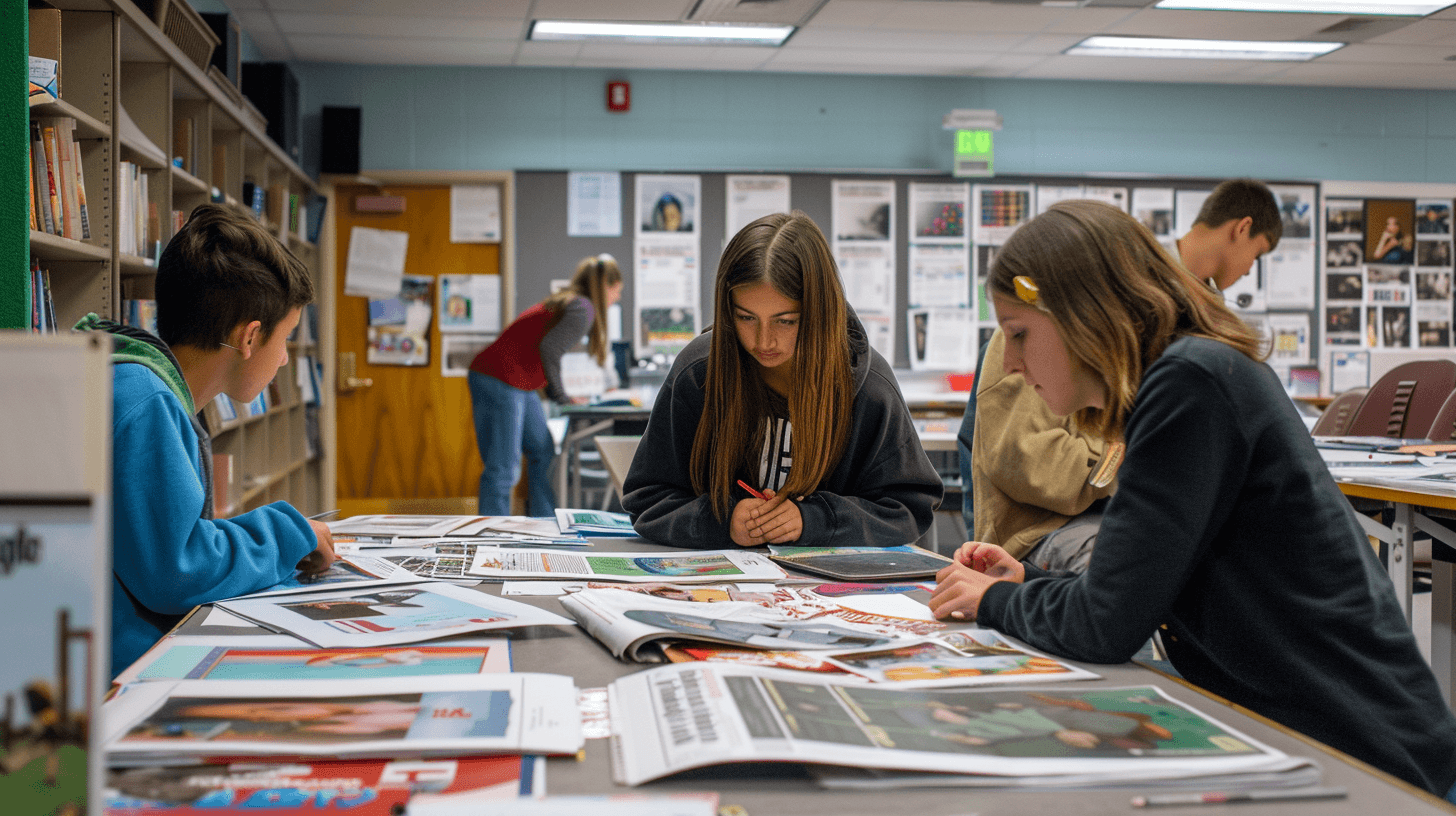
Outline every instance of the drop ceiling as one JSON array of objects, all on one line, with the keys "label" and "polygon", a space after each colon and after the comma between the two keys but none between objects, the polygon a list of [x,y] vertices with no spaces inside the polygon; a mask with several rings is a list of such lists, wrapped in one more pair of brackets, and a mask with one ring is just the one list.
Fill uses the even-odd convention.
[{"label": "drop ceiling", "polygon": [[[511,66],[897,75],[1447,89],[1456,89],[1456,5],[1421,18],[1355,17],[1347,15],[1158,10],[1151,0],[1075,0],[1051,5],[1029,0],[223,0],[267,60],[415,66]],[[788,22],[802,26],[782,47],[647,45],[586,42],[533,42],[526,39],[532,19],[656,21]],[[1351,44],[1307,63],[1066,56],[1062,51],[1093,34],[1256,40],[1335,40]]]}]

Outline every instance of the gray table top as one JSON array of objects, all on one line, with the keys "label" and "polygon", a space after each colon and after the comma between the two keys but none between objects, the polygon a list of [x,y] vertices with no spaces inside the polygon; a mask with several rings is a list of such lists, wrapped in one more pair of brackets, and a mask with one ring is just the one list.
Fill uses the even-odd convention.
[{"label": "gray table top", "polygon": [[[765,763],[704,769],[626,789],[612,783],[607,740],[591,738],[579,758],[558,757],[547,760],[546,791],[551,795],[718,790],[722,805],[739,805],[747,815],[788,814],[799,816],[886,813],[944,816],[1054,813],[1060,816],[1140,812],[1129,805],[1132,796],[1146,792],[1134,786],[1109,790],[1039,792],[949,788],[867,792],[826,791],[813,783],[801,766],[793,763]],[[1231,810],[1251,816],[1268,813],[1283,816],[1354,816],[1456,813],[1456,808],[1352,759],[1143,665],[1131,663],[1119,665],[1080,664],[1104,677],[1091,683],[1114,686],[1155,685],[1172,697],[1288,754],[1313,758],[1324,768],[1323,785],[1347,787],[1349,796],[1341,800],[1269,802],[1200,807],[1190,812],[1210,815]],[[618,660],[583,630],[575,627],[534,627],[507,633],[487,632],[486,636],[509,635],[514,670],[571,674],[581,689],[603,688],[616,678],[643,669],[645,665]],[[177,631],[188,635],[259,633],[260,629],[202,626],[194,614]],[[596,539],[600,551],[667,551],[639,539]],[[516,599],[568,616],[554,596],[512,596]],[[498,595],[500,584],[481,583],[478,590]]]}]

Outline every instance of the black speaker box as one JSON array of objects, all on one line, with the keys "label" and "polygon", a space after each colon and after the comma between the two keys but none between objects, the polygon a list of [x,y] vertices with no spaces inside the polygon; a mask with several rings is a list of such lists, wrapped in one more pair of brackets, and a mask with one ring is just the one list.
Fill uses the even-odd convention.
[{"label": "black speaker box", "polygon": [[267,134],[296,162],[300,160],[299,97],[298,82],[286,64],[281,62],[243,62],[241,91],[267,120]]},{"label": "black speaker box", "polygon": [[228,13],[204,13],[199,14],[214,33],[219,37],[220,43],[212,52],[210,64],[217,67],[235,87],[239,87],[241,66],[240,45],[240,29],[235,19]]},{"label": "black speaker box", "polygon": [[321,110],[320,132],[321,136],[320,157],[320,172],[351,175],[358,174],[360,169],[360,142],[361,108],[324,106]]}]

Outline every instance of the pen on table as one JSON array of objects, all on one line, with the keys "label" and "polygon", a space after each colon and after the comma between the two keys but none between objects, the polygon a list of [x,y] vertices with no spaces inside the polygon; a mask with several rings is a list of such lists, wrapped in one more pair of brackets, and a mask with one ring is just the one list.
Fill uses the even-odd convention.
[{"label": "pen on table", "polygon": [[743,488],[754,497],[762,500],[766,500],[766,497],[758,490],[748,484],[743,479],[738,479],[737,484]]},{"label": "pen on table", "polygon": [[329,520],[341,513],[339,509],[332,509],[308,517],[309,520],[315,520],[322,521]]},{"label": "pen on table", "polygon": [[1344,798],[1348,793],[1345,787],[1312,787],[1308,788],[1254,790],[1235,792],[1180,793],[1132,797],[1131,804],[1135,807],[1149,807],[1232,803],[1239,802],[1309,800]]}]

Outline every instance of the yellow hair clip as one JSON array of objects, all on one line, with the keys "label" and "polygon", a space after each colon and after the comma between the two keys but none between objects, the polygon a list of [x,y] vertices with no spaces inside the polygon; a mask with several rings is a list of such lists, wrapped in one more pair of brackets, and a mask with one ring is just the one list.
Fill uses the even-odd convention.
[{"label": "yellow hair clip", "polygon": [[1039,289],[1035,283],[1028,277],[1023,275],[1014,276],[1013,282],[1017,296],[1024,302],[1034,306],[1038,304],[1039,296]]}]

